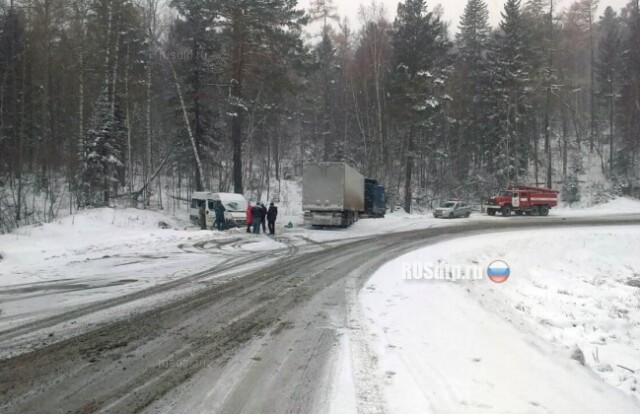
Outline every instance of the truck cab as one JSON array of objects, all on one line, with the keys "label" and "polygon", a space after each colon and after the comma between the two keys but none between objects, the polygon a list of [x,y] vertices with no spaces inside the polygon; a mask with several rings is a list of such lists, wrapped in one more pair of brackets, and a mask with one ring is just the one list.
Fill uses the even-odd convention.
[{"label": "truck cab", "polygon": [[384,186],[380,185],[376,179],[365,178],[365,191],[364,195],[365,207],[364,214],[369,217],[376,218],[384,218],[386,211],[385,191]]}]

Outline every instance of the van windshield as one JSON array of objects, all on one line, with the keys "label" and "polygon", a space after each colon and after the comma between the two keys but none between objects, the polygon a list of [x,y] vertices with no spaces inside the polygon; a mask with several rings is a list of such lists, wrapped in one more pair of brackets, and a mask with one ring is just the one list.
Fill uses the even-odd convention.
[{"label": "van windshield", "polygon": [[245,199],[242,195],[228,194],[220,194],[220,199],[224,206],[226,211],[243,212],[247,209],[247,203]]}]

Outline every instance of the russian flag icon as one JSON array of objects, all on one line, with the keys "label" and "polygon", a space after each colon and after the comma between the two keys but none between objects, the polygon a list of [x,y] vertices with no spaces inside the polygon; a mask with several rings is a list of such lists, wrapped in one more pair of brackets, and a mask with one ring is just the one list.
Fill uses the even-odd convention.
[{"label": "russian flag icon", "polygon": [[506,262],[499,260],[493,262],[488,266],[487,270],[487,274],[490,280],[496,283],[504,283],[510,276],[510,267]]}]

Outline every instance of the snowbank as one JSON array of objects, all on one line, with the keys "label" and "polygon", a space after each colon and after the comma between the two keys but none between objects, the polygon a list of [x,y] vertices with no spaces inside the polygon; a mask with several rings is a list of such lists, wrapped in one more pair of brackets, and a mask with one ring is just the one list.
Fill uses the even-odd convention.
[{"label": "snowbank", "polygon": [[600,215],[613,214],[627,214],[640,213],[640,200],[624,197],[617,197],[605,203],[595,205],[587,208],[581,207],[577,208],[565,207],[554,210],[552,210],[552,214],[560,215],[575,216]]},{"label": "snowbank", "polygon": [[284,245],[265,236],[246,234],[243,229],[235,229],[225,232],[201,231],[187,221],[188,217],[180,218],[157,212],[131,209],[114,209],[105,208],[85,211],[48,224],[24,227],[11,234],[0,236],[0,329],[43,318],[83,305],[121,296],[213,268],[226,260],[253,252],[283,249]]},{"label": "snowbank", "polygon": [[[628,413],[640,411],[640,257],[636,252],[640,241],[640,227],[612,228],[595,229],[544,230],[477,236],[438,244],[409,254],[385,265],[372,277],[360,294],[360,301],[370,343],[378,358],[378,377],[383,386],[390,412],[489,412]],[[505,284],[497,285],[486,279],[470,281],[403,280],[405,263],[420,262],[486,266],[495,259],[505,260],[511,266],[511,276]],[[584,355],[585,367],[570,356],[575,353]]]},{"label": "snowbank", "polygon": [[176,218],[147,210],[102,208],[93,210],[86,210],[51,223],[20,228],[10,234],[0,236],[0,251],[4,258],[0,272],[0,285],[29,282],[27,274],[39,273],[48,269],[54,269],[74,261],[82,261],[121,254],[153,254],[158,252],[158,245],[198,235],[192,231],[176,230],[189,225]]}]

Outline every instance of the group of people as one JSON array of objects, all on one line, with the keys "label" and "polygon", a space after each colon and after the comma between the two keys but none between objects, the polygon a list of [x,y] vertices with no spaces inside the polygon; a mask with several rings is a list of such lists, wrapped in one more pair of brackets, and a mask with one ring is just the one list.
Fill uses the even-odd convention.
[{"label": "group of people", "polygon": [[268,209],[263,203],[257,203],[253,206],[249,202],[246,212],[247,233],[260,234],[260,228],[261,226],[263,231],[266,235],[267,229],[267,223],[268,225],[269,233],[274,236],[275,232],[275,224],[278,212],[277,208],[272,201]]},{"label": "group of people", "polygon": [[[253,206],[249,202],[246,212],[247,233],[260,234],[260,226],[263,231],[266,235],[267,225],[270,235],[275,235],[275,224],[278,214],[278,210],[272,201],[268,209],[263,203],[257,203]],[[222,202],[215,200],[209,208],[214,211],[215,217],[213,228],[222,231],[228,228],[225,218],[225,208]],[[204,231],[206,228],[206,210],[204,202],[199,206],[199,212],[201,227]]]}]

